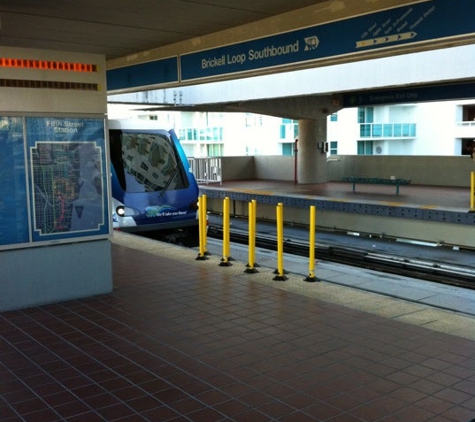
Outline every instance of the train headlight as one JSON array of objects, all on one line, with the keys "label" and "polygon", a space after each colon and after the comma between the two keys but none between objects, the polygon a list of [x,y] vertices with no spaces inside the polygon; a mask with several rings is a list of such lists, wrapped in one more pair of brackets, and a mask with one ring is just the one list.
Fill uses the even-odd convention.
[{"label": "train headlight", "polygon": [[124,205],[117,205],[115,209],[115,214],[119,217],[129,217],[138,216],[140,215],[140,211],[134,208],[128,207]]},{"label": "train headlight", "polygon": [[124,219],[128,217],[131,217],[140,216],[140,211],[134,208],[127,206],[123,203],[114,198],[112,198],[112,216],[114,221],[118,221],[119,218]]},{"label": "train headlight", "polygon": [[125,216],[125,207],[123,206],[119,206],[116,208],[116,212],[119,217],[121,217]]}]

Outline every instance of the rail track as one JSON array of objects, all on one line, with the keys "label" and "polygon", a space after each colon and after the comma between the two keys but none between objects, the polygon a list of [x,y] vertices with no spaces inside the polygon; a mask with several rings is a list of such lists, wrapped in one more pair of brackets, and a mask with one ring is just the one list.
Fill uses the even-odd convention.
[{"label": "rail track", "polygon": [[[331,245],[316,243],[315,250],[315,255],[317,259],[388,273],[470,289],[475,289],[475,268],[471,267],[416,258],[404,257],[371,251],[343,245]],[[286,236],[283,247],[285,253],[301,256],[309,256],[309,244],[304,241]],[[270,234],[256,233],[256,247],[269,250],[277,251],[277,239],[275,235]],[[231,227],[230,232],[231,243],[248,244],[248,232]],[[217,239],[223,239],[223,231],[220,225],[211,224],[208,229],[208,236]]]}]

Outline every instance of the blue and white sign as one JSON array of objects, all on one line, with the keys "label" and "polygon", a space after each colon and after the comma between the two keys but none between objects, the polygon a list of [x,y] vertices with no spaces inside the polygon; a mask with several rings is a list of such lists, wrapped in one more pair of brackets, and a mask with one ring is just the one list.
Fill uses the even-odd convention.
[{"label": "blue and white sign", "polygon": [[106,72],[107,78],[107,91],[114,90],[148,86],[160,83],[162,84],[174,82],[178,82],[178,56],[162,59],[109,70]]},{"label": "blue and white sign", "polygon": [[475,83],[469,82],[465,83],[445,84],[439,86],[419,87],[409,87],[371,91],[356,93],[345,94],[343,97],[343,103],[344,107],[353,107],[408,103],[435,101],[461,99],[470,99],[475,97]]},{"label": "blue and white sign", "polygon": [[355,55],[380,49],[388,49],[413,43],[419,43],[439,39],[459,37],[475,33],[475,0],[425,0],[412,4],[326,24],[319,25],[281,34],[188,54],[180,55],[181,80],[185,81],[226,75],[300,63],[315,61],[346,55]]},{"label": "blue and white sign", "polygon": [[195,53],[180,56],[181,76],[182,81],[240,72],[316,59],[321,53],[318,49],[320,41],[313,28],[278,35],[266,38]]}]

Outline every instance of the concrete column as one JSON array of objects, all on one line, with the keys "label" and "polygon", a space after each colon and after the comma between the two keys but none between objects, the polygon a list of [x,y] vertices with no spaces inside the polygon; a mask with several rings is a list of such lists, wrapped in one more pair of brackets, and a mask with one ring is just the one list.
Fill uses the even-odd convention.
[{"label": "concrete column", "polygon": [[297,166],[297,179],[299,184],[322,183],[327,182],[327,170],[326,153],[321,151],[326,140],[327,136],[326,119],[326,114],[316,119],[303,119],[299,120],[299,126]]}]

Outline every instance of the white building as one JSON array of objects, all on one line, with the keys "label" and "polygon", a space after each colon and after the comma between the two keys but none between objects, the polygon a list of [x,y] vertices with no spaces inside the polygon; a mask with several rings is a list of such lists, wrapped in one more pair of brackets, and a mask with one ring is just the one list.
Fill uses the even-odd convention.
[{"label": "white building", "polygon": [[449,156],[470,154],[466,147],[475,137],[475,101],[452,101],[356,108],[345,109],[340,111],[329,119],[327,137],[332,152],[343,155],[436,155]]},{"label": "white building", "polygon": [[[475,100],[418,103],[344,109],[328,117],[327,129],[328,155],[440,155],[445,156],[470,155],[469,145],[475,140]],[[218,156],[270,155],[293,155],[298,134],[298,121],[248,113],[188,112],[156,112],[152,114],[137,111],[134,117],[158,120],[162,122],[165,129],[174,128],[177,133],[188,156],[196,158]],[[112,107],[108,114],[113,118],[123,117]]]}]

